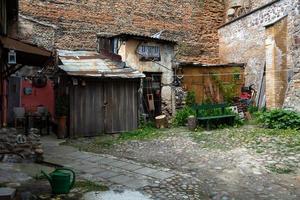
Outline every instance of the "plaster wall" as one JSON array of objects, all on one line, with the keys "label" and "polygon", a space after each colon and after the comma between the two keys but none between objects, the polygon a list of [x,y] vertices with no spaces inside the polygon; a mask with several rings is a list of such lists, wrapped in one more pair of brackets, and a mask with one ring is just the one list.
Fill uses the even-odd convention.
[{"label": "plaster wall", "polygon": [[266,89],[267,87],[266,94],[267,106],[270,108],[277,108],[282,106],[284,101],[288,81],[287,78],[287,22],[287,18],[285,18],[271,26],[267,27],[266,32],[267,37],[266,42]]},{"label": "plaster wall", "polygon": [[162,96],[162,109],[164,114],[171,115],[175,112],[175,97],[174,92],[172,88],[173,76],[172,62],[174,59],[174,46],[169,44],[165,44],[152,42],[147,42],[142,44],[154,45],[159,46],[161,55],[161,61],[141,61],[138,54],[136,53],[137,49],[141,42],[136,40],[128,40],[122,44],[120,48],[118,53],[122,58],[123,62],[125,62],[127,66],[129,66],[142,72],[158,72],[162,73],[161,82],[162,80],[161,98]]}]

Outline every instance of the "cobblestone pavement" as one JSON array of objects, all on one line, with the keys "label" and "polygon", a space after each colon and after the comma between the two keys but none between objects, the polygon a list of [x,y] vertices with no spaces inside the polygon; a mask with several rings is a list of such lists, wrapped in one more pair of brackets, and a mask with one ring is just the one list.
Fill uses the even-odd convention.
[{"label": "cobblestone pavement", "polygon": [[110,187],[110,189],[127,189],[138,190],[153,199],[209,199],[208,195],[201,190],[199,180],[187,174],[164,168],[148,164],[144,164],[125,159],[123,159],[105,154],[97,154],[79,151],[75,148],[67,146],[59,145],[58,140],[46,136],[43,140],[43,144],[46,162],[53,163],[74,169],[80,179],[83,179],[95,182],[100,182]]},{"label": "cobblestone pavement", "polygon": [[[190,193],[184,188],[193,187],[193,190],[199,190],[209,195],[209,198],[216,200],[229,199],[270,199],[287,200],[300,199],[300,179],[299,160],[297,160],[298,166],[294,173],[286,174],[278,174],[270,171],[266,166],[271,159],[276,160],[273,156],[269,158],[265,155],[258,154],[254,151],[243,147],[233,148],[229,150],[222,150],[202,148],[200,144],[195,142],[188,136],[189,132],[185,129],[176,129],[176,134],[163,138],[144,141],[127,141],[121,144],[117,144],[108,150],[103,149],[102,153],[108,153],[115,156],[129,159],[144,163],[149,163],[169,168],[175,171],[187,174],[191,177],[195,178],[195,182],[183,184],[167,179],[160,183],[162,184],[169,180],[173,185],[177,185],[175,190],[179,192],[183,190],[186,193]],[[159,186],[145,186],[144,189],[150,193],[153,191],[158,191]],[[164,195],[168,197],[168,194],[173,190],[169,188]],[[192,195],[184,198],[192,197],[196,199],[198,198]],[[184,187],[179,186],[184,184]],[[178,182],[185,182],[181,180]]]}]

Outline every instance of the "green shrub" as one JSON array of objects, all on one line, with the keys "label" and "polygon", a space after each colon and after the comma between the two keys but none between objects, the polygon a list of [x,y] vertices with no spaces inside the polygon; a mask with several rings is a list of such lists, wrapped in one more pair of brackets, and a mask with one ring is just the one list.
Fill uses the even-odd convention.
[{"label": "green shrub", "polygon": [[256,106],[250,105],[248,108],[249,113],[253,114],[254,113],[258,112],[259,110],[260,109]]},{"label": "green shrub", "polygon": [[190,107],[196,104],[196,95],[194,91],[188,91],[187,94],[185,101],[186,101],[186,105]]},{"label": "green shrub", "polygon": [[196,114],[194,110],[190,107],[187,106],[182,109],[177,111],[174,119],[173,120],[173,125],[178,126],[183,126],[187,123],[187,119],[190,115],[194,115]]},{"label": "green shrub", "polygon": [[264,127],[272,129],[300,129],[300,115],[299,113],[287,110],[279,109],[276,109],[272,110],[263,112],[259,112],[257,116],[257,121],[263,125]]}]

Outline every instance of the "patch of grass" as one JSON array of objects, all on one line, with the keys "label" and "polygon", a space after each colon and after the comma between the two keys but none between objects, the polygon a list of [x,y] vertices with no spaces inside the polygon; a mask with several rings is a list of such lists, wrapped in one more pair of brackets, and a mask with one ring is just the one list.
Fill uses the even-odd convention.
[{"label": "patch of grass", "polygon": [[225,151],[234,149],[239,147],[246,148],[253,150],[256,154],[266,155],[273,160],[275,164],[265,166],[271,171],[275,173],[282,174],[293,173],[297,167],[298,163],[296,155],[300,153],[300,132],[296,130],[290,129],[285,130],[275,129],[268,129],[260,128],[252,126],[246,126],[239,128],[233,128],[213,131],[193,132],[191,134],[194,140],[198,143],[204,148],[216,150],[220,150]]},{"label": "patch of grass", "polygon": [[0,183],[0,187],[6,187],[6,184],[8,183]]},{"label": "patch of grass", "polygon": [[201,144],[206,148],[221,149],[221,150],[228,149],[232,149],[240,146],[244,146],[252,148],[257,149],[259,153],[263,152],[267,149],[272,149],[277,150],[284,149],[292,151],[299,149],[300,145],[300,132],[295,130],[287,129],[288,130],[267,129],[254,127],[250,128],[240,127],[242,128],[228,128],[220,130],[216,130],[212,132],[202,131],[204,132],[196,132],[192,133],[192,137],[193,137],[195,141]]},{"label": "patch of grass", "polygon": [[76,182],[74,187],[77,188],[78,188],[85,191],[85,192],[98,191],[106,191],[110,189],[106,186],[99,184],[89,181],[78,181]]},{"label": "patch of grass", "polygon": [[128,140],[147,140],[159,137],[161,136],[161,132],[157,129],[152,126],[146,126],[141,128],[140,128],[137,130],[121,134],[118,140],[120,142]]},{"label": "patch of grass", "polygon": [[288,174],[294,172],[294,171],[291,167],[287,166],[279,166],[273,165],[270,165],[266,166],[266,168],[275,173],[280,174]]},{"label": "patch of grass", "polygon": [[102,149],[107,149],[112,148],[113,145],[122,143],[126,141],[135,140],[148,140],[158,138],[167,135],[163,129],[156,129],[153,124],[145,124],[138,129],[133,131],[123,133],[116,135],[106,135],[97,137],[89,138],[70,139],[65,142],[64,145],[68,145],[73,146],[83,151],[97,152],[101,152]]}]

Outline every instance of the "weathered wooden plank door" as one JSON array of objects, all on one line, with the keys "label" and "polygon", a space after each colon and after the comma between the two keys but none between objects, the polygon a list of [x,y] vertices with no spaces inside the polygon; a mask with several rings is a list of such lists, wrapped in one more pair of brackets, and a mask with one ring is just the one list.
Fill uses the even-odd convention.
[{"label": "weathered wooden plank door", "polygon": [[71,89],[70,94],[70,137],[87,136],[96,136],[104,133],[104,105],[104,86],[102,82],[93,82],[88,84],[85,86],[76,86]]},{"label": "weathered wooden plank door", "polygon": [[8,91],[8,121],[9,123],[13,123],[14,119],[13,108],[15,107],[19,107],[20,105],[21,100],[20,96],[21,78],[19,77],[11,77],[9,78]]},{"label": "weathered wooden plank door", "polygon": [[109,82],[105,85],[105,130],[106,133],[114,133],[130,131],[136,129],[138,126],[138,81],[121,80]]}]

